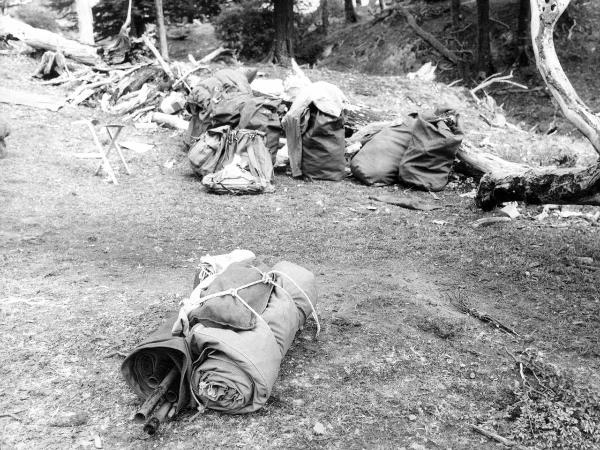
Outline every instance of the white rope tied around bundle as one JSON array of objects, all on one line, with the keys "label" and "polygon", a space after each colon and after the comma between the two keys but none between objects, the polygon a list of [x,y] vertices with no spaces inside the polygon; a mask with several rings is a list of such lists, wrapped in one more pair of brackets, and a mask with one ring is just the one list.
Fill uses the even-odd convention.
[{"label": "white rope tied around bundle", "polygon": [[264,272],[257,268],[253,267],[262,275],[262,279],[245,284],[241,286],[214,293],[191,300],[195,295],[199,295],[200,290],[198,285],[190,297],[191,302],[184,306],[188,308],[195,309],[208,300],[229,295],[237,299],[262,322],[268,325],[262,316],[257,312],[239,295],[239,291],[261,283],[270,284],[282,290],[290,299],[293,303],[293,298],[288,291],[273,280],[272,275],[276,275],[283,276],[292,283],[295,287],[307,300],[311,309],[311,314],[315,320],[317,328],[315,336],[317,337],[320,334],[321,328],[317,313],[312,301],[306,292],[288,275],[283,272],[275,270]]}]

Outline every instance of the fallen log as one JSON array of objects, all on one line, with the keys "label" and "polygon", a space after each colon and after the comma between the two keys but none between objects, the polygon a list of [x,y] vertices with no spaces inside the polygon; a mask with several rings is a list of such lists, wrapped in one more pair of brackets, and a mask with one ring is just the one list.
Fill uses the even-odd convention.
[{"label": "fallen log", "polygon": [[0,37],[6,37],[11,36],[21,41],[34,48],[56,52],[60,51],[65,56],[78,62],[88,65],[93,65],[100,64],[101,60],[98,55],[95,47],[83,44],[73,40],[67,39],[60,35],[49,31],[33,27],[21,21],[9,16],[4,16],[0,15]]},{"label": "fallen log", "polygon": [[493,173],[498,177],[522,173],[530,169],[530,167],[526,165],[505,160],[493,154],[476,149],[467,141],[463,141],[457,152],[456,156],[457,160],[454,169],[458,172],[475,179],[479,180],[487,173]]},{"label": "fallen log", "polygon": [[530,204],[582,204],[600,206],[600,164],[585,168],[562,168],[550,167],[530,168],[520,173],[504,174],[487,173],[481,178],[475,199],[477,205],[485,210],[491,210],[499,204],[512,201],[524,201]]},{"label": "fallen log", "polygon": [[480,180],[475,199],[476,205],[485,210],[490,210],[502,203],[513,201],[523,201],[530,204],[577,204],[600,205],[600,165],[584,168],[561,168],[553,166],[541,167],[533,167],[523,164],[508,161],[489,153],[475,149],[466,141],[459,149],[457,153],[457,161],[454,167],[456,171]]}]

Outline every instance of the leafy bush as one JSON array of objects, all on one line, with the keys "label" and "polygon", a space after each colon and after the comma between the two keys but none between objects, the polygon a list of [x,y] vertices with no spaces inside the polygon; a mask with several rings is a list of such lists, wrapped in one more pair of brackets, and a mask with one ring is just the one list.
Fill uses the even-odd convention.
[{"label": "leafy bush", "polygon": [[217,37],[229,48],[236,50],[240,58],[252,60],[261,58],[269,52],[273,41],[274,31],[272,15],[272,9],[264,7],[264,2],[258,0],[251,0],[227,5],[215,19],[214,24]]},{"label": "leafy bush", "polygon": [[520,381],[512,391],[513,400],[507,409],[507,415],[512,421],[512,437],[527,444],[539,447],[556,449],[563,448],[591,449],[600,447],[600,395],[592,390],[577,385],[569,373],[558,371],[555,367],[543,362],[535,351],[528,349],[516,359]]}]

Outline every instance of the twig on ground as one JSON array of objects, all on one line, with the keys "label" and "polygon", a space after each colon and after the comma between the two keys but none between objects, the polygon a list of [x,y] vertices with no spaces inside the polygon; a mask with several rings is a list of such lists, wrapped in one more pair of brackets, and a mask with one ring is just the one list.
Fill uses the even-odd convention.
[{"label": "twig on ground", "polygon": [[460,297],[458,297],[455,302],[455,306],[458,310],[475,318],[484,322],[489,323],[493,325],[497,328],[505,332],[514,336],[519,337],[520,335],[514,330],[501,322],[497,319],[484,312],[481,312],[471,306],[467,301]]},{"label": "twig on ground", "polygon": [[114,351],[104,356],[104,358],[110,358],[114,356],[118,356],[124,358],[126,358],[128,355],[126,353],[119,351]]},{"label": "twig on ground", "polygon": [[487,437],[508,447],[512,447],[523,450],[527,448],[521,445],[516,442],[503,437],[494,432],[485,429],[476,425],[471,424],[470,427],[475,431],[481,434],[486,437]]}]

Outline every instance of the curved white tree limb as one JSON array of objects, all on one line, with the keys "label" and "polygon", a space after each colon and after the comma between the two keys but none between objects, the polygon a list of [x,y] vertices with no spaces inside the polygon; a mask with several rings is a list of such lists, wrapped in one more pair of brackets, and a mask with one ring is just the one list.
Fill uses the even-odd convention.
[{"label": "curved white tree limb", "polygon": [[531,0],[531,33],[537,66],[545,82],[567,119],[573,123],[589,140],[597,152],[600,153],[600,118],[591,111],[579,97],[562,68],[556,53],[553,40],[553,34],[556,23],[569,4],[571,0]]}]

